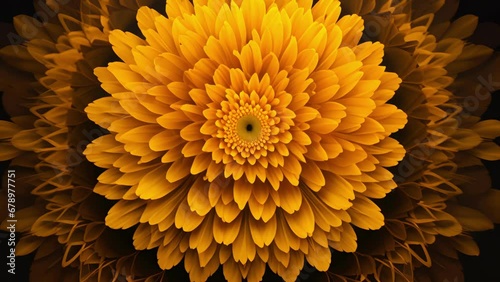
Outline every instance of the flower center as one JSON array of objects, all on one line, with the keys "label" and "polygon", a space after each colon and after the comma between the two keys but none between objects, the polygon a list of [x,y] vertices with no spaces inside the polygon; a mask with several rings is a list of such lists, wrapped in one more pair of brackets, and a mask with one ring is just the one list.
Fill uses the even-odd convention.
[{"label": "flower center", "polygon": [[240,164],[244,163],[248,160],[253,163],[262,156],[266,156],[268,148],[274,148],[272,144],[276,143],[280,139],[275,135],[279,134],[280,130],[277,125],[280,121],[276,111],[271,106],[266,99],[262,99],[254,92],[250,95],[244,92],[236,93],[230,89],[226,95],[226,100],[221,103],[221,108],[217,111],[218,121],[215,123],[218,128],[216,137],[222,140],[221,147],[224,151]]},{"label": "flower center", "polygon": [[244,159],[258,151],[265,148],[271,132],[271,124],[269,124],[269,111],[261,108],[260,105],[252,105],[247,103],[241,104],[224,116],[223,121],[224,126],[220,129],[229,150],[233,152],[227,152],[234,156],[235,153],[240,154]]},{"label": "flower center", "polygon": [[246,115],[244,116],[243,116],[238,120],[237,125],[236,131],[239,137],[244,141],[251,142],[257,140],[260,136],[262,132],[261,127],[261,123],[258,118],[252,115]]}]

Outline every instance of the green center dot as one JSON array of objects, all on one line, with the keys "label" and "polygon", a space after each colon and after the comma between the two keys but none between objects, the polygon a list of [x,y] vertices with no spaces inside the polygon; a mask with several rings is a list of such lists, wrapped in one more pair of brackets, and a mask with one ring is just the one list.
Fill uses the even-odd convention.
[{"label": "green center dot", "polygon": [[242,140],[250,142],[256,140],[260,137],[261,133],[261,123],[258,118],[252,115],[242,116],[238,121],[237,126],[237,132],[239,136]]}]

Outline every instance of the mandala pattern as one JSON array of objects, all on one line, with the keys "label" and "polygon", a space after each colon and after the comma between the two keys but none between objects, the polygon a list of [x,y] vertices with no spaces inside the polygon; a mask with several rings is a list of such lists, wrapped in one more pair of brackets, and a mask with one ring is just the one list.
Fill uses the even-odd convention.
[{"label": "mandala pattern", "polygon": [[43,276],[46,281],[259,281],[295,281],[311,274],[318,281],[463,281],[457,252],[475,256],[480,252],[469,232],[493,229],[493,222],[500,223],[500,192],[491,188],[490,177],[481,160],[500,160],[500,148],[494,141],[500,134],[500,121],[480,119],[500,81],[498,53],[471,40],[478,19],[470,15],[451,21],[458,5],[457,1],[326,0],[314,1],[288,0],[167,0],[93,0],[60,2],[49,1],[37,3],[37,11],[48,16],[43,22],[21,15],[14,20],[20,44],[8,46],[0,51],[2,81],[0,85],[11,121],[0,121],[0,160],[11,160],[10,166],[16,170],[18,218],[22,237],[16,249],[18,256],[36,252],[31,269],[31,281]]}]

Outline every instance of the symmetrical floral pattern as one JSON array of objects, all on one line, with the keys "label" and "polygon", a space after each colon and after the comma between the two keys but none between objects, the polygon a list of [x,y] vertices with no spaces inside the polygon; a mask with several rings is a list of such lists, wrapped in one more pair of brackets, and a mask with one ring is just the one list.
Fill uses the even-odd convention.
[{"label": "symmetrical floral pattern", "polygon": [[490,229],[499,219],[500,192],[490,189],[489,177],[480,159],[499,160],[500,148],[492,141],[500,134],[500,121],[479,121],[495,85],[477,85],[498,80],[498,56],[489,48],[467,42],[478,22],[472,15],[451,22],[457,1],[326,0],[314,1],[286,0],[188,0],[145,1],[85,0],[66,3],[47,1],[38,10],[58,16],[43,23],[22,15],[15,20],[17,31],[27,42],[1,49],[2,73],[11,78],[0,83],[12,122],[0,122],[0,160],[11,160],[21,185],[18,217],[22,219],[18,256],[36,251],[30,279],[35,281],[42,276],[48,281],[242,281],[295,280],[302,272],[320,271],[313,278],[328,281],[454,281],[463,279],[456,251],[475,256],[480,252],[468,232]]},{"label": "symmetrical floral pattern", "polygon": [[158,248],[158,264],[168,270],[183,259],[192,281],[205,281],[221,264],[228,281],[260,281],[267,265],[287,281],[295,281],[305,260],[319,270],[326,271],[330,263],[330,248],[351,252],[356,249],[355,234],[350,224],[366,229],[379,229],[383,224],[383,215],[369,197],[381,198],[396,186],[385,166],[395,166],[404,154],[403,148],[388,135],[403,127],[407,116],[394,106],[386,103],[398,88],[400,79],[380,66],[384,45],[368,42],[357,46],[362,33],[362,19],[355,15],[340,18],[340,1],[321,1],[313,7],[293,1],[278,2],[253,0],[227,3],[220,1],[197,2],[169,1],[166,5],[168,18],[149,8],[140,8],[137,16],[140,30],[146,39],[117,30],[110,32],[110,43],[123,62],[115,62],[94,71],[110,96],[97,100],[86,109],[90,119],[109,130],[110,134],[97,139],[85,150],[86,158],[107,170],[98,177],[99,183],[95,191],[107,197],[121,199],[110,210],[106,220],[107,227],[126,228],[139,224],[134,234],[135,249]]}]

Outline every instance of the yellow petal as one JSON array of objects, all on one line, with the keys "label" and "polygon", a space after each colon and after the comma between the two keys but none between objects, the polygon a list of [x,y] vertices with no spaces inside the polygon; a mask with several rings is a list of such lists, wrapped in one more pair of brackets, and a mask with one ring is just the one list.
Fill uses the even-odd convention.
[{"label": "yellow petal", "polygon": [[250,232],[252,236],[254,243],[261,248],[265,246],[269,246],[273,240],[274,240],[277,228],[277,223],[276,218],[274,215],[269,221],[265,222],[260,220],[256,220],[252,218],[249,219],[249,224]]},{"label": "yellow petal", "polygon": [[181,203],[176,212],[175,219],[175,227],[181,229],[186,232],[190,232],[199,227],[205,217],[199,215],[195,212],[191,211],[187,202],[188,201],[185,201]]},{"label": "yellow petal", "polygon": [[176,265],[181,261],[184,256],[183,252],[181,252],[179,248],[179,244],[183,239],[185,235],[179,231],[175,238],[170,244],[164,245],[160,245],[157,252],[158,262],[159,267],[163,269],[170,269]]},{"label": "yellow petal", "polygon": [[113,206],[109,211],[107,215],[105,220],[107,226],[116,229],[126,229],[131,227],[136,224],[138,224],[146,203],[141,200],[129,201],[121,200]]},{"label": "yellow petal", "polygon": [[300,238],[305,238],[311,236],[313,232],[315,227],[314,220],[314,214],[307,200],[305,202],[303,199],[300,209],[292,214],[284,213],[284,216],[291,230]]},{"label": "yellow petal", "polygon": [[315,162],[310,162],[302,167],[302,171],[301,178],[308,187],[314,191],[319,191],[325,184],[325,178],[321,169],[317,166]]},{"label": "yellow petal", "polygon": [[[193,161],[190,172],[194,175],[198,174],[208,169],[209,166],[212,161],[210,154],[209,154],[204,153],[196,155],[196,156]],[[192,143],[191,141],[187,144]]]},{"label": "yellow petal", "polygon": [[153,200],[158,199],[166,195],[178,187],[182,183],[179,181],[173,182],[169,182],[166,178],[166,166],[160,166],[152,171],[144,175],[144,177],[140,180],[137,188],[136,193],[141,199],[149,200]]},{"label": "yellow petal", "polygon": [[194,13],[194,9],[193,5],[190,1],[186,0],[175,0],[173,1],[169,1],[166,5],[166,12],[169,19],[174,19],[174,18],[183,16],[185,14],[190,15]]},{"label": "yellow petal", "polygon": [[332,256],[329,248],[327,247],[323,247],[317,244],[312,244],[308,247],[310,248],[308,254],[307,252],[306,258],[308,263],[319,271],[327,271],[330,265]]},{"label": "yellow petal", "polygon": [[240,231],[242,219],[242,216],[238,216],[237,218],[229,223],[223,222],[221,218],[215,217],[213,221],[213,233],[214,239],[217,243],[227,245],[232,244],[237,237]]},{"label": "yellow petal", "polygon": [[347,210],[352,219],[352,223],[357,226],[363,229],[368,229],[375,230],[379,228],[384,225],[384,215],[380,212],[380,208],[377,206],[370,200],[363,195],[357,194],[353,202],[353,206]]},{"label": "yellow petal", "polygon": [[206,216],[200,226],[191,233],[189,237],[189,247],[192,249],[196,249],[197,253],[202,253],[206,251],[212,245],[213,237],[213,213],[210,213],[210,215]]},{"label": "yellow petal", "polygon": [[325,185],[318,193],[318,197],[326,204],[331,207],[335,209],[346,209],[352,206],[351,205],[350,200],[354,199],[354,192],[351,184],[346,180],[342,177],[335,175],[336,174],[326,173],[325,176]]},{"label": "yellow petal", "polygon": [[443,38],[455,38],[464,39],[472,35],[476,28],[478,21],[477,16],[471,15],[466,15],[459,18],[453,22],[445,33],[444,32]]},{"label": "yellow petal", "polygon": [[192,159],[188,159],[180,158],[172,163],[172,164],[169,168],[166,174],[166,179],[170,182],[172,183],[182,179],[190,174],[190,171],[192,163]]},{"label": "yellow petal", "polygon": [[209,200],[208,196],[210,183],[206,182],[201,178],[197,178],[193,184],[189,189],[187,196],[188,206],[189,204],[190,209],[202,216],[206,215],[210,211],[212,210],[212,206]]},{"label": "yellow petal", "polygon": [[135,62],[134,58],[132,54],[131,49],[139,45],[146,45],[146,42],[135,35],[129,32],[124,32],[120,30],[116,29],[111,32],[109,36],[109,40],[113,47],[114,52],[127,64],[134,64]]},{"label": "yellow petal", "polygon": [[244,264],[248,261],[254,261],[256,254],[256,246],[254,242],[250,233],[248,222],[245,216],[243,216],[243,221],[238,235],[234,241],[232,245],[233,257],[236,262],[240,262]]},{"label": "yellow petal", "polygon": [[231,202],[227,204],[224,204],[219,201],[219,203],[215,206],[218,216],[225,222],[231,222],[238,218],[239,213],[240,215],[241,210],[240,210],[235,202]]},{"label": "yellow petal", "polygon": [[280,207],[285,211],[290,214],[294,212],[299,210],[303,202],[301,190],[298,186],[293,185],[287,182],[283,182],[278,191],[279,195]]},{"label": "yellow petal", "polygon": [[233,190],[234,196],[233,195],[234,200],[238,205],[239,209],[243,210],[246,205],[252,194],[252,191],[254,188],[252,184],[248,182],[244,179],[241,179],[234,182],[234,186]]},{"label": "yellow petal", "polygon": [[[356,235],[353,229],[349,223],[344,222],[342,225],[342,231],[339,232],[337,229],[332,228],[331,233],[331,237],[336,239],[330,241],[330,247],[331,247],[339,251],[349,252],[353,252],[357,249]],[[338,240],[337,237],[336,233],[338,233]]]},{"label": "yellow petal", "polygon": [[290,249],[294,250],[298,250],[300,246],[300,239],[290,228],[281,212],[276,214],[278,222],[277,226],[276,235],[274,243],[282,252],[289,253]]}]

